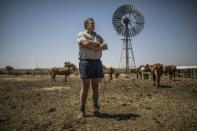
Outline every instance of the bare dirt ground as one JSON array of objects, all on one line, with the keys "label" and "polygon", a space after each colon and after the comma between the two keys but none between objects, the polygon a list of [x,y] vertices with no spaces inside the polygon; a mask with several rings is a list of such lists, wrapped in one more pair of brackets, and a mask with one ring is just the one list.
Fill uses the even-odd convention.
[{"label": "bare dirt ground", "polygon": [[135,79],[127,80],[120,80],[106,81],[101,84],[100,90],[100,110],[102,114],[100,117],[94,117],[92,113],[93,110],[92,105],[92,100],[89,92],[86,108],[86,117],[82,120],[77,120],[76,117],[79,112],[79,99],[80,81],[78,77],[69,77],[67,85],[63,83],[64,77],[58,77],[58,83],[52,84],[49,76],[41,77],[35,77],[31,76],[30,78],[20,77],[0,77],[0,131],[19,130],[37,130],[48,131],[52,130],[56,131],[71,130],[77,130],[81,131],[88,130],[113,130],[152,131],[197,131],[197,79],[187,79],[179,78],[175,81],[171,82],[167,79],[162,79],[161,82],[162,87],[159,89],[153,86],[153,82],[149,80],[139,80]]}]

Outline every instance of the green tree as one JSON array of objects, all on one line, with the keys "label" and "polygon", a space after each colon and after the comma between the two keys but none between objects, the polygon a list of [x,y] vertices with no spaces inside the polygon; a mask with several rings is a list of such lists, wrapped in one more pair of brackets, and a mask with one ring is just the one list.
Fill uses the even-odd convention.
[{"label": "green tree", "polygon": [[7,72],[8,75],[11,75],[13,70],[15,69],[11,66],[6,66],[5,68]]},{"label": "green tree", "polygon": [[64,67],[74,67],[74,69],[77,69],[75,65],[70,62],[65,61],[67,62],[64,63]]}]

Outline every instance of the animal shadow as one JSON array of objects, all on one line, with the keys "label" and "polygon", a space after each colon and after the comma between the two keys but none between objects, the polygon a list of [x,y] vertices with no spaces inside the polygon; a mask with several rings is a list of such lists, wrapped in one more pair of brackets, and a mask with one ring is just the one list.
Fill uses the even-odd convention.
[{"label": "animal shadow", "polygon": [[123,114],[114,114],[104,113],[100,113],[100,114],[96,116],[96,117],[108,119],[122,120],[126,120],[130,119],[134,120],[138,117],[140,117],[140,115],[131,113]]},{"label": "animal shadow", "polygon": [[174,79],[176,80],[172,80],[173,82],[180,81],[182,80]]}]

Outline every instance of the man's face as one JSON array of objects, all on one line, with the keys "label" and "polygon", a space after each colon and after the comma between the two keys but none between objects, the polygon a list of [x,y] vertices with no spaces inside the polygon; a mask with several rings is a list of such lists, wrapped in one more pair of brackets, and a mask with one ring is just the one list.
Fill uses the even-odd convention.
[{"label": "man's face", "polygon": [[90,21],[89,23],[88,21],[87,28],[87,29],[89,32],[93,32],[95,29],[95,25],[94,21]]}]

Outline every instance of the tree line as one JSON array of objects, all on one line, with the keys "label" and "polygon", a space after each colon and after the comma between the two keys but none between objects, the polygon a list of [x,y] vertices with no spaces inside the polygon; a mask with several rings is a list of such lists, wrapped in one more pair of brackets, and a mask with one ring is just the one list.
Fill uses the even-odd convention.
[{"label": "tree line", "polygon": [[[0,68],[0,75],[16,75],[14,76],[21,75],[28,75],[26,76],[31,75],[50,75],[50,68],[43,68],[27,69],[16,69],[12,66],[8,65],[6,66],[4,67],[6,68]],[[70,67],[75,67],[77,69],[76,65],[75,65],[72,63],[68,61],[66,61],[65,63],[64,61],[64,66],[65,68]]]}]

